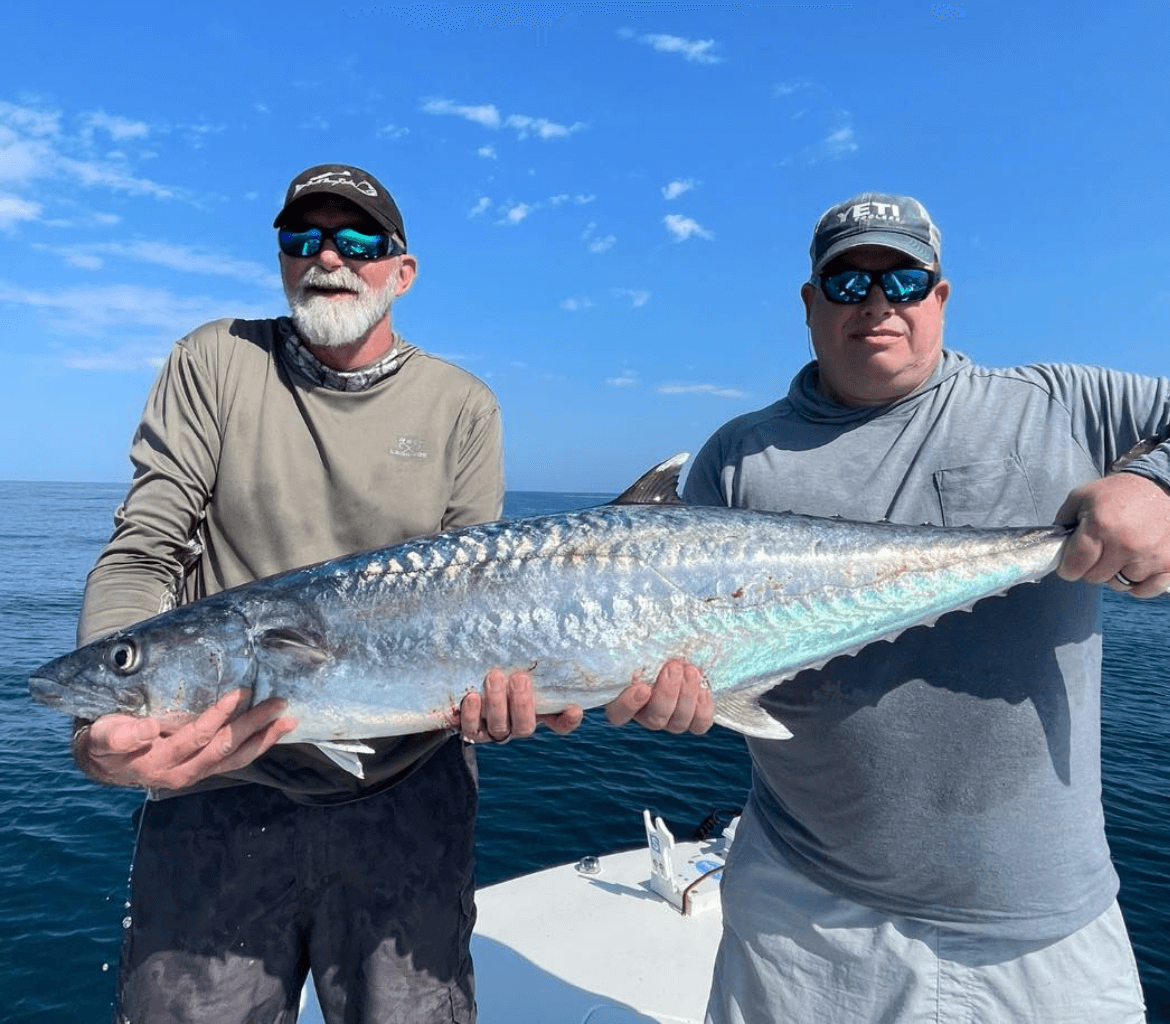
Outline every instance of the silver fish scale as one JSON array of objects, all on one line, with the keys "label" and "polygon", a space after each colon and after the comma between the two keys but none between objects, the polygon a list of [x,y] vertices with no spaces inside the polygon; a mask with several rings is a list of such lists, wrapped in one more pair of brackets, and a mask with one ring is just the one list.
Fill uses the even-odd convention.
[{"label": "silver fish scale", "polygon": [[[988,542],[987,531],[936,530],[932,545],[922,546],[922,529],[839,523],[794,516],[688,507],[607,506],[596,510],[485,525],[411,542],[365,558],[334,563],[328,570],[339,600],[316,609],[329,626],[329,646],[390,677],[407,674],[423,688],[453,698],[492,664],[533,670],[548,705],[597,702],[599,688],[611,694],[637,670],[650,673],[669,656],[688,656],[707,671],[713,687],[720,690],[784,664],[816,662],[826,647],[854,646],[887,623],[902,629],[922,614],[899,615],[909,594],[935,611],[968,603],[965,591],[955,601],[956,573],[969,576],[976,591],[985,584],[979,560],[996,562],[1022,543],[1016,531]],[[934,586],[945,591],[941,604],[923,592]]]},{"label": "silver fish scale", "polygon": [[[223,692],[227,686],[254,685],[254,699],[280,695],[301,724],[287,742],[394,735],[447,726],[461,698],[491,667],[532,669],[539,711],[559,711],[572,702],[590,708],[609,702],[636,672],[650,677],[667,658],[683,656],[702,668],[715,694],[717,720],[753,735],[775,735],[776,722],[754,703],[760,692],[785,677],[1026,581],[1038,579],[1054,567],[1064,535],[1060,528],[976,530],[892,526],[722,508],[615,504],[592,510],[466,528],[282,574],[189,605],[59,659],[41,670],[34,690],[63,710],[131,709],[149,691],[151,705],[179,709],[192,694]],[[132,638],[142,653],[142,665],[130,678],[109,678],[106,645]]]}]

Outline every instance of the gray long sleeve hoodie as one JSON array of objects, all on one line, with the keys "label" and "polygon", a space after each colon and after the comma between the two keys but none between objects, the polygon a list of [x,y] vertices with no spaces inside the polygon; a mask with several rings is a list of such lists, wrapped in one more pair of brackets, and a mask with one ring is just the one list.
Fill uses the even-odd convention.
[{"label": "gray long sleeve hoodie", "polygon": [[[795,734],[789,741],[748,740],[753,763],[752,801],[778,849],[792,864],[828,890],[876,909],[978,933],[1041,941],[1069,934],[1107,909],[1119,888],[1106,843],[1100,796],[1100,588],[1049,577],[902,635],[798,676],[770,692],[764,702]],[[1072,487],[1098,477],[1139,439],[1164,432],[1170,421],[1170,381],[1081,366],[980,367],[947,350],[931,378],[911,396],[879,409],[838,406],[819,390],[815,362],[797,374],[785,399],[725,424],[703,447],[687,480],[685,496],[691,502],[914,524],[1025,526],[1050,523]],[[1128,469],[1170,485],[1170,453],[1163,445]]]}]

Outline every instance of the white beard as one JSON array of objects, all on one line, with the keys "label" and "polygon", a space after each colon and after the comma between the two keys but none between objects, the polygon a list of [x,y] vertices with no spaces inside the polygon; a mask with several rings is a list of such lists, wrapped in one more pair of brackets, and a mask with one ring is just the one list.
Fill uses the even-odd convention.
[{"label": "white beard", "polygon": [[[347,267],[340,267],[330,274],[315,266],[310,266],[294,288],[284,288],[293,320],[302,339],[312,347],[329,348],[349,346],[359,341],[389,312],[395,297],[393,276],[382,289],[374,291]],[[357,298],[335,301],[325,296],[315,295],[306,298],[304,293],[308,287],[338,289],[356,293]]]}]

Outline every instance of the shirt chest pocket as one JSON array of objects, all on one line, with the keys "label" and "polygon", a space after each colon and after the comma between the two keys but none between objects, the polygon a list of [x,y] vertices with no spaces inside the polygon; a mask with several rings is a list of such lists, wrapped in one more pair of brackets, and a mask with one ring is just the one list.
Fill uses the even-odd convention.
[{"label": "shirt chest pocket", "polygon": [[944,525],[985,527],[1013,525],[1035,525],[1042,522],[1034,494],[1023,466],[1016,455],[938,470],[932,475],[940,503]]}]

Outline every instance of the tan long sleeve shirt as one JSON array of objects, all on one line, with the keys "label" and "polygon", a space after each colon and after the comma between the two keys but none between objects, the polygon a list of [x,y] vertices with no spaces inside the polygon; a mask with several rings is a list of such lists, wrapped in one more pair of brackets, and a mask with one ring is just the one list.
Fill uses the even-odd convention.
[{"label": "tan long sleeve shirt", "polygon": [[[502,434],[498,405],[488,386],[463,370],[400,341],[397,370],[362,391],[335,390],[318,385],[283,357],[282,342],[294,331],[290,320],[223,320],[200,327],[175,346],[152,389],[130,452],[135,471],[128,495],[116,514],[114,532],[88,577],[78,631],[78,643],[86,643],[174,605],[287,569],[500,517],[503,499]],[[378,756],[365,756],[366,780],[352,779],[308,745],[283,744],[241,772],[209,782],[260,781],[285,789],[292,798],[332,803],[381,788],[433,748],[442,734],[373,741]]]}]

